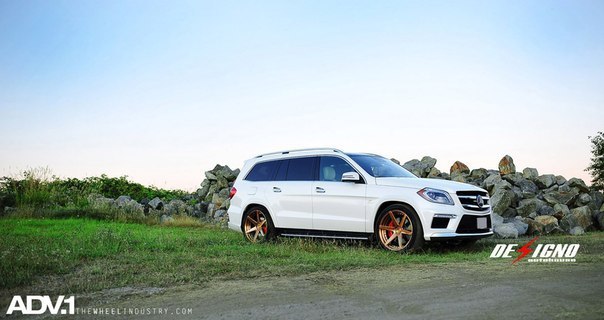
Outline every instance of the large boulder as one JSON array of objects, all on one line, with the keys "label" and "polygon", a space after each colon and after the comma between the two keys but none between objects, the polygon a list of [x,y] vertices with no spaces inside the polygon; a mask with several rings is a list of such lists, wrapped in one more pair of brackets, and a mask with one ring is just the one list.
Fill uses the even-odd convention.
[{"label": "large boulder", "polygon": [[453,165],[451,166],[450,170],[450,174],[451,176],[461,174],[469,174],[470,172],[470,170],[467,165],[459,161],[455,161]]},{"label": "large boulder", "polygon": [[600,211],[602,212],[598,212],[595,216],[595,221],[597,222],[599,230],[604,230],[604,211]]},{"label": "large boulder", "polygon": [[538,172],[539,171],[535,168],[528,168],[528,167],[524,169],[522,173],[525,179],[531,180],[533,181],[537,179],[539,175]]},{"label": "large boulder", "polygon": [[406,169],[414,174],[419,177],[424,178],[428,177],[435,165],[437,160],[428,156],[424,156],[421,160],[414,159],[409,161],[402,165]]},{"label": "large boulder", "polygon": [[494,233],[496,237],[503,238],[517,238],[518,236],[518,231],[513,223],[503,223],[498,225],[494,226]]},{"label": "large boulder", "polygon": [[593,225],[592,214],[591,209],[587,206],[583,206],[571,210],[570,213],[560,220],[560,225],[564,231],[569,232],[573,227],[579,226],[586,230]]},{"label": "large boulder", "polygon": [[519,215],[523,217],[527,217],[532,215],[531,214],[537,215],[539,211],[542,207],[546,205],[547,204],[543,201],[537,198],[530,198],[528,199],[520,200],[519,205],[516,209]]},{"label": "large boulder", "polygon": [[502,179],[498,172],[495,174],[491,174],[486,178],[484,180],[482,186],[485,189],[491,194],[494,194],[493,189],[495,185],[502,181]]},{"label": "large boulder", "polygon": [[553,208],[554,214],[553,212],[553,216],[560,220],[571,213],[567,205],[563,204],[555,204]]},{"label": "large boulder", "polygon": [[520,188],[523,198],[532,198],[536,196],[539,191],[539,190],[536,184],[531,181],[527,179],[521,179],[516,185]]},{"label": "large boulder", "polygon": [[151,201],[148,202],[149,207],[156,210],[162,210],[164,205],[163,201],[158,197],[156,197],[151,200]]},{"label": "large boulder", "polygon": [[534,220],[542,225],[542,232],[546,234],[554,232],[560,232],[562,231],[559,226],[558,221],[555,217],[551,216],[537,216]]},{"label": "large boulder", "polygon": [[572,188],[574,187],[579,189],[582,192],[588,192],[590,191],[589,188],[582,179],[575,178],[571,178],[568,182],[569,186]]},{"label": "large boulder", "polygon": [[528,230],[528,224],[523,221],[524,220],[522,217],[518,216],[516,217],[510,221],[518,231],[518,235],[521,236],[526,234]]},{"label": "large boulder", "polygon": [[506,216],[506,209],[511,206],[514,200],[515,196],[514,192],[510,190],[500,189],[491,197],[491,204],[493,212],[494,212],[502,216]]},{"label": "large boulder", "polygon": [[556,178],[554,175],[550,174],[546,174],[538,177],[535,181],[536,185],[541,189],[545,189],[549,188],[555,184],[556,184]]},{"label": "large boulder", "polygon": [[556,178],[556,184],[560,186],[566,183],[567,181],[563,176],[559,175],[557,175]]},{"label": "large boulder", "polygon": [[574,204],[577,206],[584,206],[590,204],[592,201],[592,199],[590,195],[586,193],[581,193],[578,197]]},{"label": "large boulder", "polygon": [[515,164],[514,166],[513,159],[509,155],[505,155],[500,161],[498,167],[501,174],[501,175],[505,175],[509,174],[517,172],[516,171]]},{"label": "large boulder", "polygon": [[558,191],[554,191],[546,193],[545,192],[543,196],[544,200],[553,205],[558,204],[562,204],[570,206],[574,203],[579,193],[576,189],[569,189],[569,191],[562,191],[562,186]]}]

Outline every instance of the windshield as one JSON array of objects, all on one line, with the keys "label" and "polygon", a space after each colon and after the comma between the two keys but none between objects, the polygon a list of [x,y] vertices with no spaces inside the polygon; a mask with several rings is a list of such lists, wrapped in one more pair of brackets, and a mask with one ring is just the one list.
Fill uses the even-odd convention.
[{"label": "windshield", "polygon": [[414,178],[417,177],[399,165],[390,160],[380,156],[375,155],[359,154],[349,154],[350,157],[368,173],[374,177],[378,178],[381,177],[393,177]]}]

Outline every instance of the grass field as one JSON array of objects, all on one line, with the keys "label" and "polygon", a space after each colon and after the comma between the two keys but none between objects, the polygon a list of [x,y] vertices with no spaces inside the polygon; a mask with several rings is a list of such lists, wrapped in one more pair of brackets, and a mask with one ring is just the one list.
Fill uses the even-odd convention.
[{"label": "grass field", "polygon": [[[70,292],[87,292],[110,288],[128,286],[152,286],[167,287],[186,283],[199,284],[215,279],[236,279],[266,276],[296,275],[319,271],[348,270],[356,268],[376,268],[396,264],[423,263],[442,263],[476,261],[489,264],[489,255],[496,242],[524,243],[527,239],[513,240],[488,239],[479,241],[472,249],[453,248],[437,245],[430,246],[423,252],[412,254],[401,254],[386,252],[365,242],[343,242],[291,239],[283,239],[267,244],[248,244],[239,233],[210,226],[185,227],[179,226],[154,226],[83,219],[28,219],[6,218],[0,220],[0,288],[12,291],[34,286],[39,293]],[[582,243],[581,261],[602,262],[604,249],[604,233],[594,232],[580,237],[560,236],[541,237],[540,242]]]}]

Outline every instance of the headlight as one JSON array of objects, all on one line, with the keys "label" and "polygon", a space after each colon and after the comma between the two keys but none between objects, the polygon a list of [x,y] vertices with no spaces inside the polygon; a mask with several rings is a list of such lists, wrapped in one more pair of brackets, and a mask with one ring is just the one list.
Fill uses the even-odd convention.
[{"label": "headlight", "polygon": [[448,192],[441,190],[429,188],[424,188],[417,192],[421,197],[422,197],[428,201],[436,203],[451,205],[454,205],[453,199],[451,197]]}]

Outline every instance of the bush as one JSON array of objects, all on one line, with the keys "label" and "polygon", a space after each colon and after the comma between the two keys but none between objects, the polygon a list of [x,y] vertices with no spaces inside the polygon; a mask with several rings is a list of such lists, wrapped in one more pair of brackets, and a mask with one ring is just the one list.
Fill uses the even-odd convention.
[{"label": "bush", "polygon": [[[151,199],[158,196],[165,201],[184,198],[188,193],[181,190],[165,190],[152,186],[148,187],[131,181],[125,176],[116,178],[103,175],[99,177],[90,177],[82,179],[72,178],[62,179],[51,175],[49,168],[37,168],[25,171],[16,177],[3,177],[0,181],[0,210],[3,210],[5,206],[21,208],[24,213],[31,209],[35,212],[47,214],[49,210],[68,212],[86,209],[90,209],[89,195],[97,194],[114,199],[122,195],[127,195],[139,202],[143,199]],[[99,212],[89,212],[92,216],[96,216]]]},{"label": "bush", "polygon": [[593,178],[592,183],[592,188],[596,190],[604,190],[604,132],[599,132],[595,137],[589,137],[592,143],[592,155],[591,162],[590,166],[585,170],[591,173]]}]

